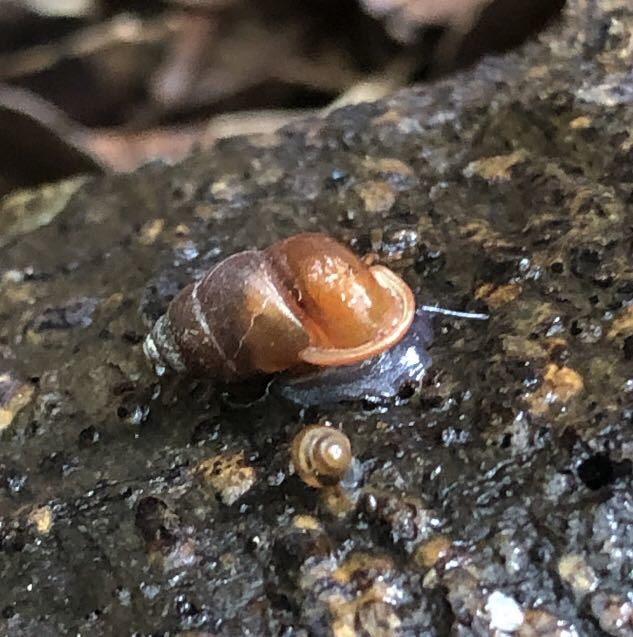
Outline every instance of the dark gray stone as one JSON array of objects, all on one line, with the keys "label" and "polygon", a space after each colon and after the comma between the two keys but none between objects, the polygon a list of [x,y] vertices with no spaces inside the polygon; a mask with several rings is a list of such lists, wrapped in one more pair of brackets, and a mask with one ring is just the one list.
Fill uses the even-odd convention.
[{"label": "dark gray stone", "polygon": [[[631,635],[633,376],[628,341],[633,333],[633,90],[633,9],[628,1],[570,2],[564,21],[512,55],[489,59],[459,76],[401,92],[382,102],[339,110],[324,120],[305,121],[267,138],[233,139],[175,166],[149,165],[133,175],[104,177],[82,184],[58,214],[16,226],[0,207],[0,227],[12,237],[0,254],[0,364],[13,389],[2,393],[0,467],[0,633],[9,635],[126,634],[329,635],[351,625],[372,635],[483,635],[503,628],[500,607],[524,613],[518,635]],[[303,230],[325,230],[348,242],[360,253],[373,249],[414,287],[418,302],[491,313],[487,322],[434,317],[433,365],[419,396],[382,410],[354,403],[304,411],[273,396],[244,409],[203,381],[158,382],[142,355],[141,339],[177,290],[223,256]],[[363,471],[358,490],[340,510],[289,475],[287,442],[302,423],[320,419],[342,423]],[[225,471],[246,492],[229,507],[191,469],[205,457],[241,452],[244,458]],[[435,534],[447,537],[447,550],[424,550]],[[592,577],[570,576],[569,563]],[[283,555],[300,555],[300,563],[286,564]]]}]

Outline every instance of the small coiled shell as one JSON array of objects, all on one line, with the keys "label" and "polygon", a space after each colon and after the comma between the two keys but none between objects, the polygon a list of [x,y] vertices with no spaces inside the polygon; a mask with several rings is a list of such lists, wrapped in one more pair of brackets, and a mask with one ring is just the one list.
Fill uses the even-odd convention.
[{"label": "small coiled shell", "polygon": [[291,445],[291,459],[296,472],[305,483],[315,488],[321,488],[334,485],[340,482],[351,466],[352,460],[352,452],[349,438],[341,431],[332,427],[321,425],[311,425],[301,430],[294,438]]}]

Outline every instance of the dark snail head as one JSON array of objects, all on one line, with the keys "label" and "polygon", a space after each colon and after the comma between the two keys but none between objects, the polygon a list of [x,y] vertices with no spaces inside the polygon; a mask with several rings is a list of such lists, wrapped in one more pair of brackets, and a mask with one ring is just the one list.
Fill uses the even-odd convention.
[{"label": "dark snail head", "polygon": [[350,441],[344,433],[334,428],[321,425],[311,425],[301,430],[294,438],[291,445],[291,459],[296,472],[303,481],[310,486],[320,488],[337,484],[343,477],[349,469],[352,462],[352,454]]},{"label": "dark snail head", "polygon": [[199,281],[184,288],[170,304],[165,315],[159,319],[143,344],[145,353],[158,370],[190,371],[227,381],[239,380],[259,373],[275,373],[305,364],[323,367],[352,365],[380,354],[400,341],[409,328],[416,312],[412,291],[401,278],[383,266],[367,266],[347,248],[324,234],[304,233],[278,242],[263,251],[248,251],[236,254],[217,264]]}]

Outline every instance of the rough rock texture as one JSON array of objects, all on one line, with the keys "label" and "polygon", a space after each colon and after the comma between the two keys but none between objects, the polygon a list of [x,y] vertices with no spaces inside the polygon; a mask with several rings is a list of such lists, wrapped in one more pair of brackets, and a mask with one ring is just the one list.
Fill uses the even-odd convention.
[{"label": "rough rock texture", "polygon": [[[15,208],[0,208],[0,235],[14,234],[0,254],[0,575],[0,633],[10,635],[336,635],[633,635],[633,163],[633,10],[628,0],[573,1],[563,23],[511,56],[488,60],[458,77],[401,93],[386,101],[335,112],[326,121],[307,121],[270,138],[236,139],[174,167],[151,165],[131,176],[108,177],[82,184],[55,216],[31,205],[16,230]],[[303,411],[273,397],[246,408],[203,382],[156,382],[142,356],[140,340],[176,290],[219,258],[244,248],[264,245],[297,230],[328,230],[361,252],[373,250],[414,286],[418,301],[491,313],[489,322],[435,318],[434,364],[418,398],[377,409],[363,403]],[[301,424],[324,420],[340,425],[351,438],[359,475],[347,491],[313,492],[288,471],[288,441]]]}]

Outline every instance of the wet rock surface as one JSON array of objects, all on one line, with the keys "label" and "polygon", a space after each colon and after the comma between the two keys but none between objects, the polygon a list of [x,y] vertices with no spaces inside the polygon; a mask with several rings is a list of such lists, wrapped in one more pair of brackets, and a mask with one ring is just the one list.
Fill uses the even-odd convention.
[{"label": "wet rock surface", "polygon": [[[568,5],[565,21],[513,55],[488,60],[460,76],[288,128],[274,137],[230,140],[175,167],[150,164],[136,174],[86,182],[55,215],[25,209],[36,219],[30,223],[0,209],[0,231],[11,237],[0,253],[0,334],[2,439],[0,450],[0,633],[11,635],[407,635],[632,635],[633,631],[633,262],[633,78],[633,11],[627,1],[577,2]],[[157,381],[142,356],[141,339],[176,291],[220,258],[304,230],[328,230],[361,253],[373,251],[412,285],[419,302],[490,313],[487,323],[436,316],[432,366],[419,395],[384,406],[356,403],[302,409],[273,395],[248,407],[201,380]],[[346,496],[314,492],[288,468],[288,442],[303,424],[329,420],[349,435],[358,470]]]}]

